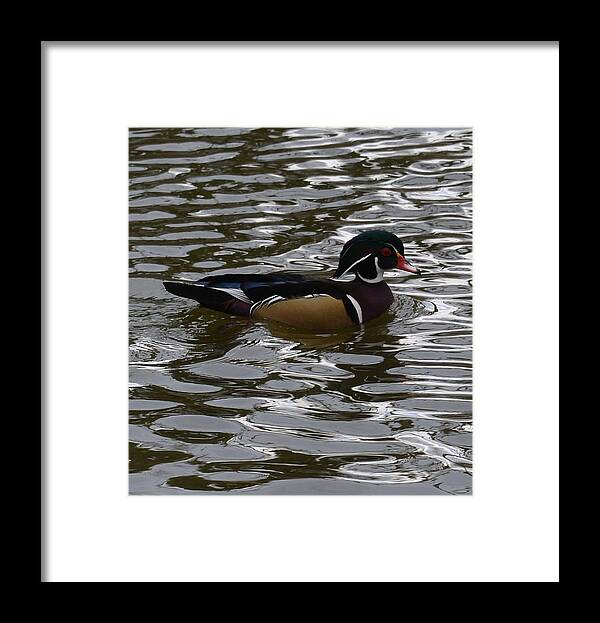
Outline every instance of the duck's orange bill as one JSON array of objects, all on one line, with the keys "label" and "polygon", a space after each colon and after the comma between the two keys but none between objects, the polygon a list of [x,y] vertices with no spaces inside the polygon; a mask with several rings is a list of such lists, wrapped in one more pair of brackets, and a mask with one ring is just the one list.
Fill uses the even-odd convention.
[{"label": "duck's orange bill", "polygon": [[421,272],[420,270],[410,264],[402,255],[398,254],[397,259],[397,268],[404,271],[415,274],[420,274]]}]

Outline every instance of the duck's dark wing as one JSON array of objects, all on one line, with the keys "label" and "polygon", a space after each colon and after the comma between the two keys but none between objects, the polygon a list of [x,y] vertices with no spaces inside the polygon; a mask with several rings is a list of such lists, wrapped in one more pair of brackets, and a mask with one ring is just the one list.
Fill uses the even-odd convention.
[{"label": "duck's dark wing", "polygon": [[240,316],[250,316],[252,306],[275,293],[272,289],[305,281],[304,276],[282,272],[269,274],[228,274],[209,276],[194,282],[186,282],[164,281],[164,286],[167,291],[178,296],[191,299],[210,309]]},{"label": "duck's dark wing", "polygon": [[251,316],[254,311],[287,299],[320,296],[330,296],[343,301],[348,314],[354,322],[361,322],[355,306],[345,293],[342,285],[329,280],[309,279],[297,274],[281,272],[268,274],[227,274],[206,277],[196,282],[164,282],[165,287],[170,293],[194,300],[208,308],[236,315]]},{"label": "duck's dark wing", "polygon": [[249,316],[250,309],[252,302],[244,296],[242,291],[237,292],[234,288],[222,288],[212,287],[201,282],[182,282],[166,281],[162,283],[168,292],[177,296],[194,300],[204,307],[234,315],[245,316]]}]

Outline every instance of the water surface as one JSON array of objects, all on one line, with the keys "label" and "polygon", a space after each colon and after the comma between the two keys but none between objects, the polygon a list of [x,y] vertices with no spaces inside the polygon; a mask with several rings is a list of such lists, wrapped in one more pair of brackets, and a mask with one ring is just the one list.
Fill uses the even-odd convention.
[{"label": "water surface", "polygon": [[[160,129],[130,130],[130,493],[139,494],[269,493],[278,494],[471,494],[472,444],[471,381],[471,130],[461,129],[256,129],[248,128]],[[333,272],[344,242],[367,229],[386,229],[403,239],[408,260],[425,271],[420,277],[392,271],[385,276],[397,299],[390,311],[363,327],[332,336],[308,336],[282,326],[269,326],[207,310],[190,301],[172,296],[161,286],[164,279],[198,279],[208,274],[288,270],[325,278]]]}]

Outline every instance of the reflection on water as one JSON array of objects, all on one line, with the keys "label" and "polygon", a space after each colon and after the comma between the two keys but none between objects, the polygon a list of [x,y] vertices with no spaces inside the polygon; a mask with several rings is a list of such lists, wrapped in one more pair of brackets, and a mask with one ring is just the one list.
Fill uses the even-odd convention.
[{"label": "reflection on water", "polygon": [[[221,492],[292,494],[462,494],[471,492],[471,131],[462,129],[203,129],[133,129],[130,135],[130,492],[136,494],[179,494]],[[289,270],[329,277],[345,241],[370,228],[389,230],[404,239],[407,257],[425,271],[421,277],[392,272],[387,279],[397,298],[390,311],[363,327],[328,336],[307,335],[279,324],[265,325],[211,311],[167,293],[162,286],[163,279],[197,279],[211,273]]]}]

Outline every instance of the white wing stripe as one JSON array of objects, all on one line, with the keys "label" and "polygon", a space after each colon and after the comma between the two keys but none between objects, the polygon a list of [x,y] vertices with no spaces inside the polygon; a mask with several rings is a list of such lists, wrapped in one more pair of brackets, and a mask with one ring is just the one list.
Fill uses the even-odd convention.
[{"label": "white wing stripe", "polygon": [[248,304],[252,304],[252,302],[245,294],[242,290],[238,289],[231,288],[227,288],[211,287],[210,289],[222,291]]}]

